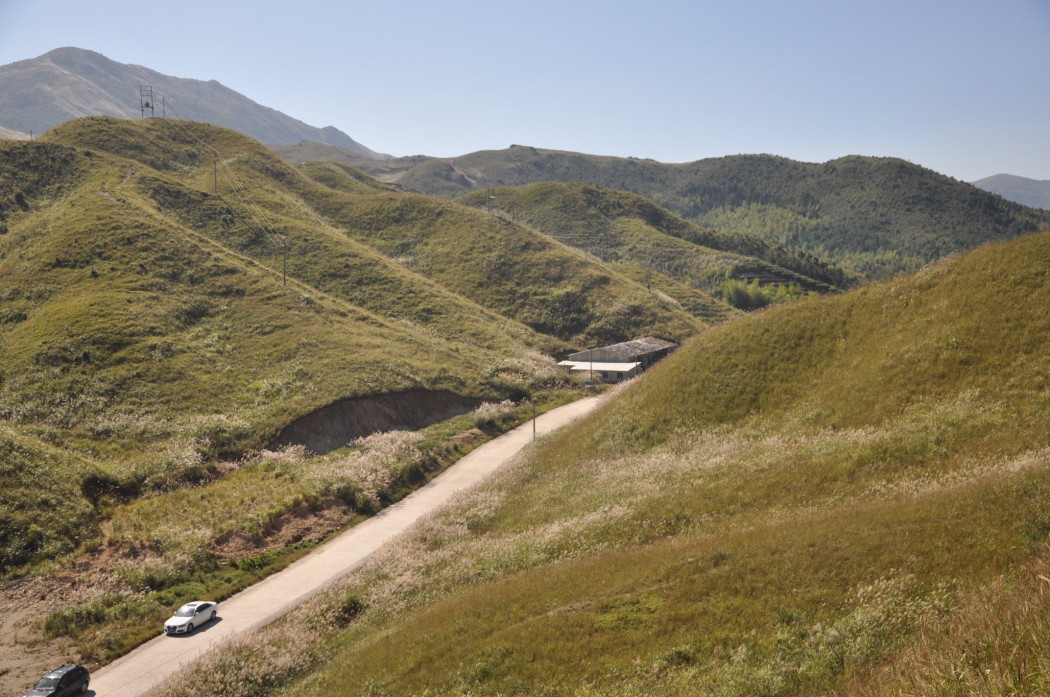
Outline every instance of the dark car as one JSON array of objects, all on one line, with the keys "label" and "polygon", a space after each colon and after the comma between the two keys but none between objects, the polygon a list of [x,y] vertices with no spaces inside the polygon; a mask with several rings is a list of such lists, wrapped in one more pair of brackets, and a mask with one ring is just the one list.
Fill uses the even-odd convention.
[{"label": "dark car", "polygon": [[69,664],[60,666],[46,674],[24,697],[66,697],[87,692],[89,683],[89,673],[87,669],[79,665]]}]

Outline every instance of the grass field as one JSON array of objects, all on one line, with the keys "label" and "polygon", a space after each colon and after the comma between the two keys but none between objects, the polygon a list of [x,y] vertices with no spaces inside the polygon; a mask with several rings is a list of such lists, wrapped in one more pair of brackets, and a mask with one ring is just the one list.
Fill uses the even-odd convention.
[{"label": "grass field", "polygon": [[898,280],[740,318],[698,337],[578,427],[551,438],[488,485],[436,517],[328,595],[250,640],[208,659],[195,694],[272,693],[322,694],[337,684],[345,694],[795,695],[800,694],[1040,694],[1048,688],[1046,576],[1050,510],[1050,447],[1048,374],[1050,234],[979,249]]}]

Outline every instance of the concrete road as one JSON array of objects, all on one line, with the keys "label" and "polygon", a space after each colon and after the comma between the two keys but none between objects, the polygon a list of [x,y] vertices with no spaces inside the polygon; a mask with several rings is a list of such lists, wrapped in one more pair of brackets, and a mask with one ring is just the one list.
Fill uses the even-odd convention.
[{"label": "concrete road", "polygon": [[[372,554],[394,537],[403,532],[422,516],[438,508],[456,493],[479,483],[512,457],[532,439],[534,424],[530,422],[477,448],[422,488],[399,502],[326,543],[287,568],[221,603],[218,619],[199,628],[192,635],[166,636],[162,634],[93,674],[90,686],[98,697],[130,697],[142,695],[165,682],[195,659],[230,637],[264,626],[330,583],[358,567]],[[546,434],[591,411],[599,402],[599,397],[590,397],[556,409],[540,416],[535,423],[538,435]]]}]

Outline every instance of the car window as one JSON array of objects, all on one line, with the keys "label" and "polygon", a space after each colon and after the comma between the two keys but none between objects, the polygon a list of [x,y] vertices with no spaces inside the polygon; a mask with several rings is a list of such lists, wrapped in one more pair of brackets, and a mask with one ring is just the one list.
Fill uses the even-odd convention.
[{"label": "car window", "polygon": [[195,614],[195,610],[193,606],[184,605],[178,609],[175,613],[175,617],[191,617]]},{"label": "car window", "polygon": [[59,678],[51,676],[46,676],[40,680],[35,687],[35,689],[52,689],[57,686],[59,682]]}]

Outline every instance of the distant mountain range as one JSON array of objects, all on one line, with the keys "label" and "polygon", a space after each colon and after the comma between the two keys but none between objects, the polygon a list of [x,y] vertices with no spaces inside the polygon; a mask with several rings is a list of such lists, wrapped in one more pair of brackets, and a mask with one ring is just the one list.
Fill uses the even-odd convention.
[{"label": "distant mountain range", "polygon": [[376,158],[388,157],[369,149],[334,127],[318,128],[259,104],[214,80],[206,81],[168,76],[142,66],[118,63],[94,51],[68,47],[57,49],[36,58],[0,66],[0,139],[26,138],[31,134],[37,135],[54,126],[74,118],[100,115],[133,118],[141,117],[140,87],[151,86],[154,95],[153,114],[160,117],[165,110],[180,118],[228,127],[267,144],[288,144],[313,141],[345,149],[365,157]]},{"label": "distant mountain range", "polygon": [[997,194],[1011,201],[1032,207],[1050,210],[1050,180],[1038,180],[1007,174],[998,174],[973,182],[973,185],[984,190]]},{"label": "distant mountain range", "polygon": [[[752,236],[842,266],[866,278],[882,278],[917,269],[933,260],[987,243],[1050,228],[1050,213],[1008,201],[976,187],[898,158],[850,156],[823,163],[806,163],[769,155],[736,155],[671,165],[645,159],[597,156],[516,145],[504,150],[476,152],[449,160],[420,156],[371,161],[338,148],[278,146],[277,151],[291,161],[335,159],[404,189],[450,198],[498,187],[522,186],[545,181],[582,182],[638,194],[690,221],[724,232]],[[492,207],[501,208],[498,195]]]}]

